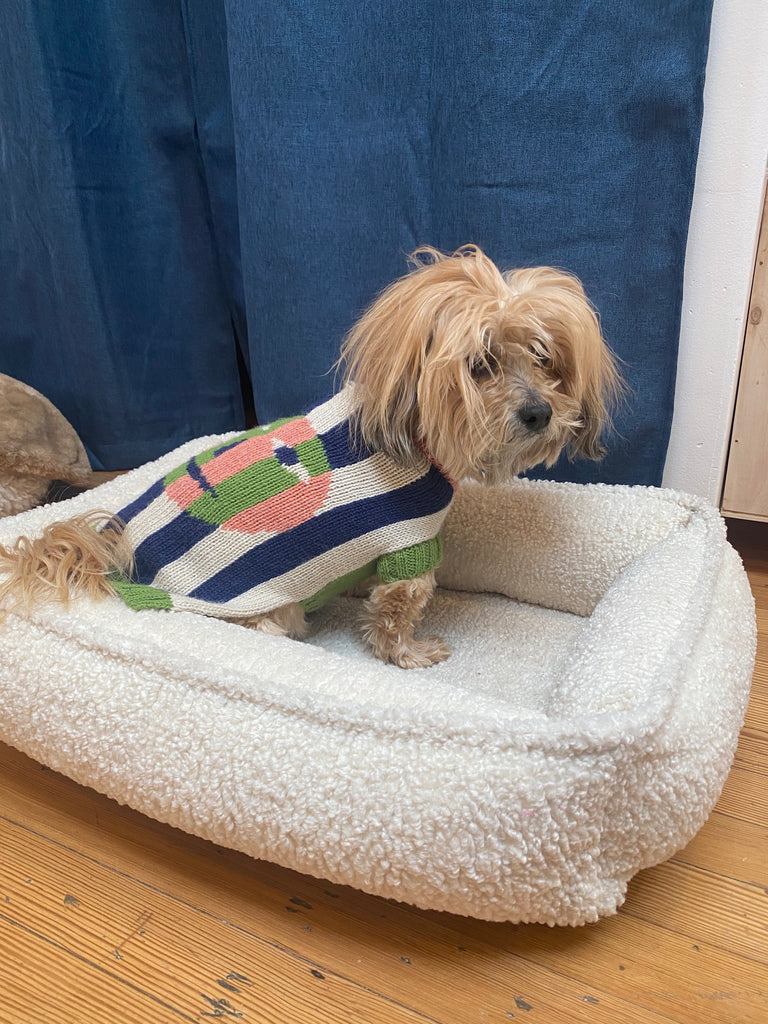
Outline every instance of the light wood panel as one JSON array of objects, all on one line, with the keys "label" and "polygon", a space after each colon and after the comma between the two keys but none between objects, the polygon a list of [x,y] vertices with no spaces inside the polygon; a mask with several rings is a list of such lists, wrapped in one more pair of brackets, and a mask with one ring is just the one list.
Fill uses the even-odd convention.
[{"label": "light wood panel", "polygon": [[711,820],[677,857],[636,877],[620,915],[580,929],[501,925],[416,910],[258,862],[163,826],[45,769],[9,748],[0,748],[0,1024],[100,1024],[106,1022],[238,1020],[273,1024],[367,1022],[464,1024],[471,1021],[579,1022],[642,1024],[657,1022],[755,1024],[768,1020],[768,572],[768,527],[742,522],[732,535],[746,556],[762,630],[752,700],[733,769]]},{"label": "light wood panel", "polygon": [[766,192],[744,342],[744,346],[722,504],[724,514],[768,522],[768,192]]}]

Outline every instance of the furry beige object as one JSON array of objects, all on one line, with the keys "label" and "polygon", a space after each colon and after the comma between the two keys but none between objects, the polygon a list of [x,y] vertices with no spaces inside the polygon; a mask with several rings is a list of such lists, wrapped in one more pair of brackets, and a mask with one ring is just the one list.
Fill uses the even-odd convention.
[{"label": "furry beige object", "polygon": [[0,374],[0,517],[15,514],[41,504],[52,480],[61,480],[77,486],[90,483],[91,470],[85,450],[73,427],[51,402],[33,388],[4,374]]}]

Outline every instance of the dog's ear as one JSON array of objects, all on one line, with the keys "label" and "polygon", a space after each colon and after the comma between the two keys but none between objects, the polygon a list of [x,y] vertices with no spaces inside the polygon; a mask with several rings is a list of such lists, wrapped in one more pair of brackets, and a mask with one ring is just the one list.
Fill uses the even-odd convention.
[{"label": "dog's ear", "polygon": [[414,458],[414,442],[418,432],[418,382],[424,360],[429,348],[432,330],[432,310],[420,296],[413,273],[389,286],[364,313],[349,332],[342,348],[340,363],[343,369],[345,382],[352,381],[355,389],[356,423],[362,442],[373,451],[383,450],[398,462],[408,462]]},{"label": "dog's ear", "polygon": [[603,337],[598,315],[587,296],[581,283],[575,276],[551,267],[541,267],[512,272],[505,277],[514,292],[529,300],[542,322],[547,326],[555,345],[561,347],[563,356],[559,370],[565,389],[580,405],[579,421],[566,445],[569,458],[580,456],[596,460],[604,456],[605,450],[602,439],[611,427],[611,413],[624,394],[625,386],[618,368],[618,362]]},{"label": "dog's ear", "polygon": [[584,353],[584,362],[582,366],[582,387],[580,423],[568,444],[569,457],[580,456],[595,460],[602,459],[606,452],[603,439],[612,426],[611,414],[624,392],[624,386],[615,358],[601,337],[598,341],[594,341],[589,352]]},{"label": "dog's ear", "polygon": [[601,460],[607,452],[601,438],[607,428],[607,417],[604,409],[598,408],[592,403],[582,405],[580,425],[575,429],[573,435],[568,444],[568,452],[570,459],[578,456],[594,460]]}]

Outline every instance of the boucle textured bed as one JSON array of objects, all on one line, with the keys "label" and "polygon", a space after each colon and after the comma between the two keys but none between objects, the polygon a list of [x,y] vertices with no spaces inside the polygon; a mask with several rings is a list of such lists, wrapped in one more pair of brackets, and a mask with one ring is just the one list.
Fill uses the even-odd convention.
[{"label": "boucle textured bed", "polygon": [[[746,577],[715,510],[694,498],[663,490],[518,481],[504,488],[462,487],[447,520],[441,588],[422,628],[446,636],[454,651],[449,661],[425,670],[404,671],[375,661],[363,646],[354,621],[359,599],[340,597],[315,615],[309,643],[277,638],[186,612],[132,611],[119,600],[40,608],[26,616],[12,612],[0,625],[0,737],[38,760],[144,813],[210,840],[312,875],[425,907],[496,920],[581,924],[616,911],[635,872],[669,857],[696,833],[717,799],[729,768],[744,714],[754,658],[754,611]],[[199,440],[78,498],[0,521],[0,542],[41,529],[45,523],[96,507],[115,510],[199,445]]]}]

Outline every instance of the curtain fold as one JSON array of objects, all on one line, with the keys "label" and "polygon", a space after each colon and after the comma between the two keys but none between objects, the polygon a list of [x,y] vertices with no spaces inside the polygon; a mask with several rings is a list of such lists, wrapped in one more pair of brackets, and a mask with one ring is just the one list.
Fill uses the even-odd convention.
[{"label": "curtain fold", "polygon": [[472,240],[504,268],[550,262],[579,274],[600,312],[605,333],[622,360],[632,390],[603,463],[558,464],[547,476],[652,485],[660,482],[671,422],[685,248],[701,117],[711,0],[620,0],[608,6],[592,0],[479,0],[471,4],[392,0],[367,8],[349,0],[314,5],[298,0],[175,0],[127,5],[116,0],[8,0],[0,13],[0,272],[0,369],[43,391],[74,422],[96,467],[123,468],[154,457],[190,436],[242,427],[250,399],[261,422],[298,410],[332,392],[334,363],[343,334],[377,291],[405,270],[405,254],[425,242],[449,251]]},{"label": "curtain fold", "polygon": [[66,415],[81,436],[95,468],[125,468],[150,459],[191,436],[226,429],[243,419],[229,304],[211,229],[210,203],[199,152],[188,52],[179,2],[126,4],[117,0],[7,0],[0,12],[0,175],[0,370],[39,389]]}]

